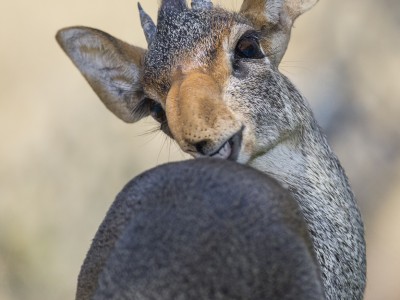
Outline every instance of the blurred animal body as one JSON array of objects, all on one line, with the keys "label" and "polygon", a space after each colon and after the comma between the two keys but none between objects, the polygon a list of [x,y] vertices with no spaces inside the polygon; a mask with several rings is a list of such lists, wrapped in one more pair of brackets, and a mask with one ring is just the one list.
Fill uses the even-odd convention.
[{"label": "blurred animal body", "polygon": [[325,295],[327,299],[362,299],[366,280],[365,244],[362,219],[344,171],[315,120],[307,102],[288,79],[280,73],[278,67],[288,45],[292,26],[297,17],[315,5],[318,0],[244,0],[239,13],[235,13],[213,6],[211,1],[193,0],[191,9],[183,0],[162,0],[156,25],[139,5],[140,16],[148,45],[148,50],[129,45],[99,30],[83,27],[72,27],[61,30],[57,35],[57,40],[103,102],[116,116],[127,122],[135,122],[146,116],[150,115],[160,123],[160,129],[175,140],[181,149],[195,157],[211,157],[235,161],[253,167],[270,176],[286,187],[297,202],[307,224],[317,259],[320,264]]},{"label": "blurred animal body", "polygon": [[120,299],[184,299],[225,300],[280,299],[320,300],[324,298],[319,268],[305,222],[297,204],[286,190],[268,176],[254,169],[228,161],[206,158],[165,165],[151,170],[139,176],[126,185],[111,207],[97,233],[83,265],[79,278],[77,299],[94,299],[99,300]]}]

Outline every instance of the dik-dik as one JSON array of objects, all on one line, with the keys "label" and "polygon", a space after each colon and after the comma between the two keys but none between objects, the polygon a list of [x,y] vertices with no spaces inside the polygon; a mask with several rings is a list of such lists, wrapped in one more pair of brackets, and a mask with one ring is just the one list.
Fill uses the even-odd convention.
[{"label": "dik-dik", "polygon": [[324,289],[327,299],[362,299],[366,278],[365,244],[362,219],[344,171],[315,120],[307,102],[288,79],[280,73],[278,67],[287,47],[292,26],[297,17],[315,5],[318,0],[244,0],[239,13],[230,12],[212,5],[211,1],[193,1],[190,9],[184,0],[163,0],[159,9],[157,26],[140,7],[140,15],[148,46],[147,50],[129,45],[99,30],[83,27],[74,27],[61,30],[57,35],[57,40],[103,102],[116,116],[127,122],[134,122],[150,114],[160,125],[160,129],[176,141],[181,149],[195,157],[212,157],[230,160],[251,166],[272,177],[286,187],[299,205],[306,221],[316,255],[321,267]]}]

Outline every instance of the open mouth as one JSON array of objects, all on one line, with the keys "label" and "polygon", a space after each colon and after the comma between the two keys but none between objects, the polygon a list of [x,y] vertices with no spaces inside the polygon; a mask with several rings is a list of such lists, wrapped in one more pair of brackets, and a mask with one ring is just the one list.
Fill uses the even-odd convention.
[{"label": "open mouth", "polygon": [[215,152],[209,155],[210,157],[224,159],[235,161],[237,160],[240,151],[242,140],[244,127],[243,127],[229,139]]}]

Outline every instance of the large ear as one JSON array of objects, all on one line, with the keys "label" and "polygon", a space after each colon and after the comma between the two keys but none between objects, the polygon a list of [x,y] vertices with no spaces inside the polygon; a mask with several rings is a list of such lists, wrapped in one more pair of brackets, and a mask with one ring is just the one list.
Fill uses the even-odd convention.
[{"label": "large ear", "polygon": [[291,29],[296,18],[314,6],[319,0],[244,0],[240,12],[253,23],[253,25],[263,32],[267,37],[262,44],[263,48],[269,55],[272,61],[277,65],[279,64],[287,48],[290,37]]},{"label": "large ear", "polygon": [[111,36],[106,33],[95,29],[83,27],[71,27],[60,30],[57,34],[56,38],[61,47],[70,58],[108,109],[125,122],[135,122],[149,114],[148,102],[144,97],[143,89],[141,83],[145,50],[137,47],[132,46]]}]

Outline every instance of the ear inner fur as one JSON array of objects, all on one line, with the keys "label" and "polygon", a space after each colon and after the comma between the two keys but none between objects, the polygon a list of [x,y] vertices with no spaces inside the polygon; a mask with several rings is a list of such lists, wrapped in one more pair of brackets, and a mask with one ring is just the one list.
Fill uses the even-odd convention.
[{"label": "ear inner fur", "polygon": [[63,29],[58,32],[56,37],[59,44],[77,67],[107,108],[111,111],[119,118],[126,122],[135,122],[145,116],[149,113],[145,102],[143,102],[143,88],[141,82],[144,54],[145,56],[146,50],[128,44],[111,36],[108,34],[99,30],[85,27],[72,27]]}]

